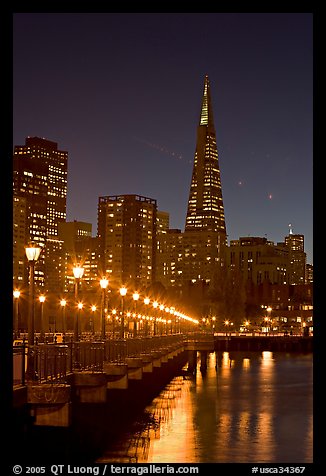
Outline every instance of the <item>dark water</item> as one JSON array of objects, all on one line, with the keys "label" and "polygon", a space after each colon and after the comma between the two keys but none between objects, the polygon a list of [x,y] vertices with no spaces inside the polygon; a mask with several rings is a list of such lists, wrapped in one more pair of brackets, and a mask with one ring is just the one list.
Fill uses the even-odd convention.
[{"label": "dark water", "polygon": [[313,463],[313,361],[312,354],[297,354],[275,353],[265,352],[237,353],[222,352],[208,354],[206,373],[200,370],[200,360],[193,375],[184,374],[175,377],[153,401],[115,444],[108,447],[98,462],[172,463]]}]

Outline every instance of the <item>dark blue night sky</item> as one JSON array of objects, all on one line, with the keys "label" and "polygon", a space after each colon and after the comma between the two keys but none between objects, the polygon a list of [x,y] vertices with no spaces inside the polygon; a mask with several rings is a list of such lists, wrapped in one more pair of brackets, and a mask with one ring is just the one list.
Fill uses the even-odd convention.
[{"label": "dark blue night sky", "polygon": [[13,56],[13,145],[23,145],[27,136],[40,136],[57,142],[59,149],[69,152],[67,219],[91,222],[96,236],[98,196],[133,193],[157,199],[159,210],[170,212],[170,227],[184,229],[187,204],[205,73],[209,75],[214,112],[228,240],[244,236],[265,236],[274,242],[283,241],[291,222],[294,233],[304,234],[308,262],[312,264],[313,228],[313,13],[15,13],[14,17]]}]

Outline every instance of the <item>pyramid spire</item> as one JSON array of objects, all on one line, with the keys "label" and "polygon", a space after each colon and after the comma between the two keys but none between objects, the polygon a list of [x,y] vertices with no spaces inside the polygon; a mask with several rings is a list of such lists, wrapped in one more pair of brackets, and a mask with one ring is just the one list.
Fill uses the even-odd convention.
[{"label": "pyramid spire", "polygon": [[211,231],[220,233],[222,242],[226,241],[226,231],[221,183],[216,140],[216,135],[214,123],[209,81],[207,74],[205,77],[199,124],[197,130],[197,141],[188,204],[185,231]]},{"label": "pyramid spire", "polygon": [[211,105],[210,90],[208,75],[206,75],[205,78],[203,96],[201,109],[200,120],[199,125],[206,125],[213,124],[213,113]]}]

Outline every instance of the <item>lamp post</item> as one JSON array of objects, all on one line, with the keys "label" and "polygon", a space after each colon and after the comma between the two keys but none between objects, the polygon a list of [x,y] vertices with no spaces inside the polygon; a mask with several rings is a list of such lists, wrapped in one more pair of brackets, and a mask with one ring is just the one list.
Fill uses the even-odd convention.
[{"label": "lamp post", "polygon": [[228,319],[227,318],[224,322],[225,325],[227,330],[226,331],[226,336],[228,336],[228,327],[230,323]]},{"label": "lamp post", "polygon": [[76,341],[79,341],[79,322],[80,312],[83,308],[83,303],[81,302],[79,302],[77,306],[78,311],[77,311],[76,328]]},{"label": "lamp post", "polygon": [[157,313],[157,309],[159,305],[157,301],[154,301],[153,303],[154,311],[155,309],[154,313],[154,317],[153,332],[154,337],[156,334],[156,327]]},{"label": "lamp post", "polygon": [[[146,310],[145,313],[145,338],[148,334],[148,318],[147,320],[148,314],[148,310]],[[149,305],[150,301],[151,300],[147,297],[145,298],[144,299],[144,303],[147,307]]]},{"label": "lamp post", "polygon": [[134,292],[133,294],[134,306],[134,321],[133,336],[136,337],[137,333],[137,302],[139,298],[139,294],[138,292]]},{"label": "lamp post", "polygon": [[45,297],[43,294],[39,296],[40,308],[41,312],[40,313],[40,331],[41,341],[45,340],[44,339],[44,307]]},{"label": "lamp post", "polygon": [[27,374],[27,379],[35,379],[34,368],[34,349],[35,319],[35,313],[34,290],[34,276],[35,264],[39,257],[41,252],[41,247],[31,244],[25,248],[26,255],[29,263],[29,290],[28,325],[28,351]]},{"label": "lamp post", "polygon": [[159,308],[161,312],[160,319],[160,335],[164,334],[163,333],[163,324],[162,319],[163,311],[165,307],[164,304],[160,304]]},{"label": "lamp post", "polygon": [[13,296],[15,300],[15,305],[14,324],[14,331],[16,336],[17,336],[19,327],[18,317],[19,313],[18,314],[19,308],[19,304],[18,303],[20,295],[20,291],[18,290],[14,290],[13,292]]},{"label": "lamp post", "polygon": [[[171,334],[172,334],[172,320],[167,317],[166,320],[166,328],[165,330],[167,335],[169,333],[169,329]],[[165,311],[167,314],[171,314],[171,308],[166,306]],[[170,325],[170,326],[168,325],[169,323]]]},{"label": "lamp post", "polygon": [[270,306],[268,306],[267,309],[266,308],[268,314],[267,314],[269,319],[270,325],[270,331],[273,335],[273,331],[272,314],[272,307]]},{"label": "lamp post", "polygon": [[101,307],[101,337],[104,341],[106,336],[105,329],[105,310],[104,312],[105,306],[105,292],[107,287],[109,283],[108,279],[104,278],[103,277],[100,281],[100,285],[102,290]]},{"label": "lamp post", "polygon": [[[77,304],[78,294],[78,289],[80,281],[84,273],[84,268],[77,264],[73,269],[73,273],[75,278],[75,301]],[[79,316],[79,312],[80,308],[79,307],[80,302],[78,305],[78,311],[75,318],[75,319],[74,340],[77,341],[79,337],[78,322]]]},{"label": "lamp post", "polygon": [[62,326],[64,336],[66,332],[66,325],[65,312],[65,308],[67,303],[65,299],[61,299],[60,303],[62,310]]},{"label": "lamp post", "polygon": [[95,333],[95,327],[94,320],[95,322],[94,316],[95,318],[95,312],[97,308],[96,305],[92,305],[91,308],[91,310],[93,314],[92,313],[91,324],[91,331],[93,336]]},{"label": "lamp post", "polygon": [[29,301],[28,324],[28,345],[33,347],[34,343],[35,323],[35,314],[34,291],[34,276],[35,264],[39,257],[41,252],[41,247],[31,244],[25,248],[26,255],[29,263],[30,272],[29,275]]},{"label": "lamp post", "polygon": [[112,312],[112,336],[114,340],[115,338],[115,329],[116,313],[117,313],[116,309],[113,309]]},{"label": "lamp post", "polygon": [[127,293],[127,289],[123,286],[124,287],[121,287],[119,291],[122,299],[121,300],[122,314],[121,319],[121,323],[120,338],[124,339],[124,297],[125,297]]}]

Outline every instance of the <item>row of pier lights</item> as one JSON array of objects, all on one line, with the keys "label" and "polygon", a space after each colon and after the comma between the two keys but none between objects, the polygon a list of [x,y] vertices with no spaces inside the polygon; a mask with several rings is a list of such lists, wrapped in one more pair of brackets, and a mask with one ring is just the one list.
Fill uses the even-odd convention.
[{"label": "row of pier lights", "polygon": [[[148,326],[150,321],[153,325],[153,333],[155,336],[157,323],[172,327],[172,322],[178,322],[185,321],[195,325],[199,324],[199,321],[177,310],[172,306],[167,306],[156,301],[151,302],[155,316],[151,316],[137,313],[137,303],[140,299],[140,295],[137,291],[132,294],[134,305],[134,312],[125,312],[125,300],[128,290],[124,285],[118,290],[121,297],[120,327],[119,334],[119,338],[124,338],[127,336],[125,326],[125,319],[127,320],[129,333],[129,323],[133,320],[133,336],[137,336],[137,321],[145,321],[145,335],[148,335]],[[35,301],[34,278],[34,269],[41,252],[41,247],[31,244],[25,248],[26,254],[29,264],[28,320],[28,346],[33,346],[35,342]],[[84,268],[78,264],[72,268],[75,280],[74,295],[76,306],[76,310],[74,326],[74,340],[78,341],[80,337],[79,326],[79,322],[80,312],[83,308],[83,303],[78,301],[78,293],[79,285],[84,273]],[[101,307],[100,311],[101,321],[101,339],[105,340],[106,336],[106,318],[105,314],[106,310],[106,291],[109,285],[109,281],[105,276],[100,280],[101,294]],[[19,290],[14,290],[14,296],[16,302],[15,321],[14,326],[16,330],[18,326],[18,299],[20,294]],[[117,310],[112,309],[113,337],[115,336],[115,322],[119,322],[119,316]],[[43,305],[46,297],[42,295],[38,297],[41,304],[41,329],[43,318]],[[150,304],[151,300],[147,297],[142,300],[146,307]],[[64,298],[60,301],[63,311],[67,303]],[[96,306],[92,306],[92,311],[96,311]],[[65,322],[63,322],[64,330],[65,333]]]}]

